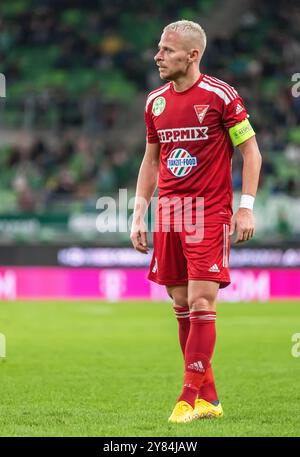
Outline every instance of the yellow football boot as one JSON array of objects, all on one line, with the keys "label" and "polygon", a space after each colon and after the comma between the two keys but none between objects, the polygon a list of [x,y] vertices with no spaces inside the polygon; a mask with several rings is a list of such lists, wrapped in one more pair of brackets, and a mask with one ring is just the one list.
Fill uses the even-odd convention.
[{"label": "yellow football boot", "polygon": [[223,416],[224,415],[222,407],[220,402],[217,406],[216,406],[210,403],[203,399],[197,399],[195,403],[195,407],[192,414],[192,420],[208,418],[219,418]]},{"label": "yellow football boot", "polygon": [[191,421],[192,419],[193,410],[192,406],[188,403],[184,401],[179,401],[175,406],[173,411],[171,415],[168,420],[168,422],[175,423],[186,423]]}]

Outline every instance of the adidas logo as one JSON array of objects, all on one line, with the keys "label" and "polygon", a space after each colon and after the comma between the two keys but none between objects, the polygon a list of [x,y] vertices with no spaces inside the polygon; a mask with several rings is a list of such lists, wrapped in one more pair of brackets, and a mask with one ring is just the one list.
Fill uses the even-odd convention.
[{"label": "adidas logo", "polygon": [[201,361],[198,361],[194,363],[188,365],[188,369],[190,369],[200,372],[204,372],[205,370]]},{"label": "adidas logo", "polygon": [[237,104],[236,109],[236,114],[237,114],[241,113],[244,109],[240,104]]},{"label": "adidas logo", "polygon": [[210,272],[214,272],[219,273],[220,271],[217,265],[215,264],[211,266],[209,270]]}]

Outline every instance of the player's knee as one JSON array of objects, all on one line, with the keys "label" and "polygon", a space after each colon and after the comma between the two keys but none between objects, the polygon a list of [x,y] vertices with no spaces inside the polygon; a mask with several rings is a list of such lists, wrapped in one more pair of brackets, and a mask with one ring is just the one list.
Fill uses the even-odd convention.
[{"label": "player's knee", "polygon": [[214,297],[206,296],[207,297],[201,296],[193,296],[188,298],[188,305],[190,309],[190,311],[203,311],[208,310],[212,311],[215,310],[215,302]]},{"label": "player's knee", "polygon": [[188,307],[188,298],[186,294],[182,291],[176,290],[172,290],[168,288],[167,287],[167,292],[170,297],[173,301],[173,307]]},{"label": "player's knee", "polygon": [[178,297],[174,299],[173,300],[173,307],[188,307],[188,301],[186,297]]},{"label": "player's knee", "polygon": [[182,295],[178,294],[173,294],[173,308],[174,306],[179,307],[188,307],[188,300],[187,296]]}]

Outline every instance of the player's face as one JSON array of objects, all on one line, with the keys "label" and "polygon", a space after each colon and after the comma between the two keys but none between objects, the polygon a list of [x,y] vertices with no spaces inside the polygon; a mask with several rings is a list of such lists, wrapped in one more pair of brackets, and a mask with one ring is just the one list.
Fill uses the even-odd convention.
[{"label": "player's face", "polygon": [[164,32],[158,45],[158,51],[154,58],[156,63],[159,68],[160,78],[166,80],[174,80],[185,75],[189,65],[189,55],[187,43],[184,37],[177,32]]}]

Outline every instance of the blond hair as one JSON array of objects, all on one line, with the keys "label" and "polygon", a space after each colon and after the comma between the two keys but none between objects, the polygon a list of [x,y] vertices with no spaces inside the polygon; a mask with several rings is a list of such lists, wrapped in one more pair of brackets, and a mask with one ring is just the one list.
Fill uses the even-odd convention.
[{"label": "blond hair", "polygon": [[203,28],[197,23],[192,21],[186,20],[180,20],[175,22],[171,23],[164,27],[163,32],[171,32],[171,31],[180,33],[184,35],[188,36],[193,39],[194,43],[195,41],[199,47],[200,53],[200,59],[205,51],[207,39],[206,38],[206,34]]}]

